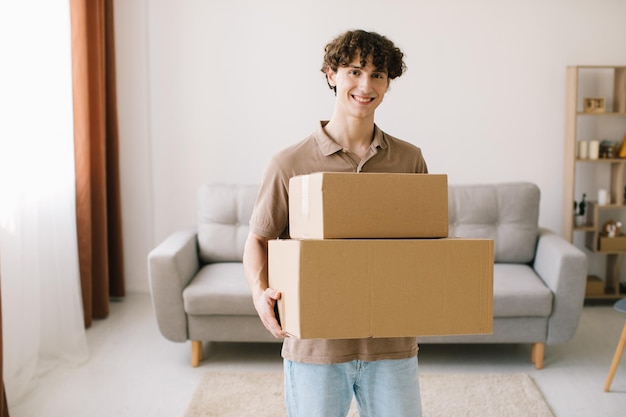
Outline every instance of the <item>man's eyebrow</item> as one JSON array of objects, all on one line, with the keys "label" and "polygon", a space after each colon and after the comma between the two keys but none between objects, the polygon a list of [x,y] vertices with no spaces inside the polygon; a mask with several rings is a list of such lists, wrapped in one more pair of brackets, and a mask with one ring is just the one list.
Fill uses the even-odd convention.
[{"label": "man's eyebrow", "polygon": [[[348,64],[347,63],[346,67],[357,69],[363,69],[364,67],[360,65]],[[385,69],[375,69],[374,72],[381,73],[387,73],[389,72]]]}]

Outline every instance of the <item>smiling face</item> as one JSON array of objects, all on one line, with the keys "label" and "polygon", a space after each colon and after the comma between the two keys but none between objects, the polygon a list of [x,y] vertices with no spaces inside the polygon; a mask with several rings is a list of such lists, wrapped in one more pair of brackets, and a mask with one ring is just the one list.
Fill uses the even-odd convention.
[{"label": "smiling face", "polygon": [[372,57],[368,56],[365,67],[361,64],[360,54],[348,64],[339,66],[336,72],[329,67],[327,69],[327,79],[330,86],[335,87],[336,95],[335,114],[339,113],[345,117],[364,118],[373,120],[375,111],[382,101],[389,85],[390,80],[386,70],[377,69],[373,63]]}]

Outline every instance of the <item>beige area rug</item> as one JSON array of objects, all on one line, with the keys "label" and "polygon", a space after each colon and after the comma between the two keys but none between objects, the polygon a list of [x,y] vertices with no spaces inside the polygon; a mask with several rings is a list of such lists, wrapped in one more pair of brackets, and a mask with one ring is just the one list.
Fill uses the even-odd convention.
[{"label": "beige area rug", "polygon": [[[555,417],[532,379],[527,374],[420,374],[420,386],[424,417],[519,417],[523,416],[544,417]],[[287,417],[284,405],[282,371],[272,372],[209,372],[202,378],[184,417]],[[349,416],[354,417],[358,416],[353,403]]]}]

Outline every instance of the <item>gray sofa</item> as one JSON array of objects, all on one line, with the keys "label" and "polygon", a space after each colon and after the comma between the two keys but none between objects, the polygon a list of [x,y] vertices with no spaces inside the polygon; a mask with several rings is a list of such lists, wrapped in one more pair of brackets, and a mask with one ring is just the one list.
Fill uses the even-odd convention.
[{"label": "gray sofa", "polygon": [[[544,346],[568,341],[575,333],[583,306],[586,281],[587,259],[583,252],[559,236],[538,226],[540,191],[533,183],[508,183],[504,184],[466,185],[449,185],[449,236],[494,238],[495,251],[494,280],[494,334],[433,337],[419,337],[419,343],[531,343],[531,359],[537,368],[543,368]],[[196,227],[175,232],[150,252],[148,260],[151,295],[159,328],[164,337],[175,342],[191,341],[191,363],[196,367],[202,359],[202,341],[277,342],[263,327],[254,309],[242,266],[243,247],[248,233],[248,223],[258,186],[211,184],[200,187],[198,194],[198,223]]]}]

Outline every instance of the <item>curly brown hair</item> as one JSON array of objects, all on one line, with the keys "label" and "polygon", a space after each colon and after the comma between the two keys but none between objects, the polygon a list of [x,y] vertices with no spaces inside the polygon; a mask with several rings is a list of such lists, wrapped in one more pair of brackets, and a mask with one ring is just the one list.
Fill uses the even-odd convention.
[{"label": "curly brown hair", "polygon": [[[343,33],[326,45],[323,64],[321,70],[325,75],[328,67],[336,72],[340,66],[347,66],[359,53],[361,66],[365,66],[368,56],[372,57],[373,64],[378,71],[387,71],[389,80],[401,76],[406,69],[406,66],[403,60],[404,54],[393,42],[378,33],[361,30],[355,30]],[[329,87],[334,90],[336,88],[329,84]]]}]

